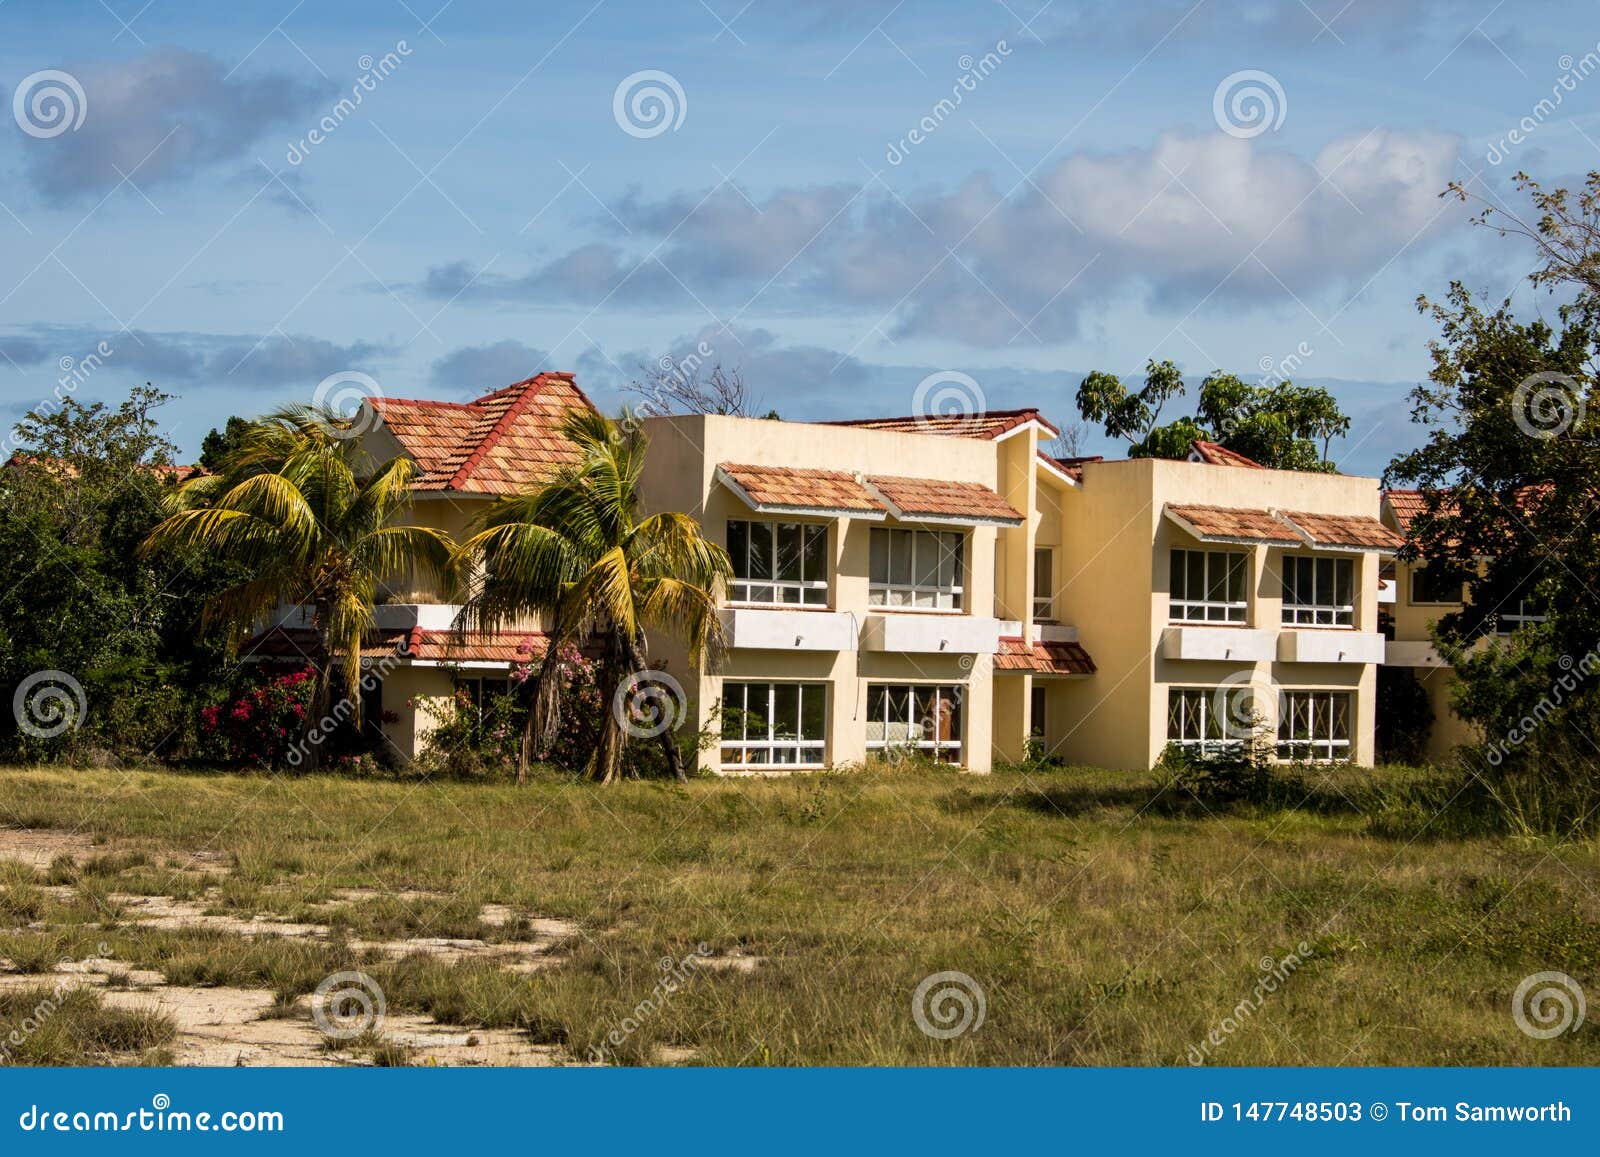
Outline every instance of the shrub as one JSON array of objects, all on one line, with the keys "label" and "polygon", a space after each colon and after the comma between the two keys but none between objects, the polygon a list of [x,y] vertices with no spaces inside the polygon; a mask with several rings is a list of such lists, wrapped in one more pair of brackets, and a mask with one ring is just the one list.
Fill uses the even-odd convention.
[{"label": "shrub", "polygon": [[306,716],[310,708],[315,682],[315,669],[309,666],[301,670],[268,678],[232,700],[206,707],[200,713],[198,754],[205,760],[228,764],[257,763],[273,766],[282,765],[288,752],[304,733]]}]

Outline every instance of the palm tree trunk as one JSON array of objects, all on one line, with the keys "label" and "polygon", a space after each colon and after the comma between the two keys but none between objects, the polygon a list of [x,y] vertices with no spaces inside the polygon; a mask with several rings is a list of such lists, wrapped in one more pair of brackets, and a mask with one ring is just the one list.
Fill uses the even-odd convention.
[{"label": "palm tree trunk", "polygon": [[525,784],[530,765],[534,758],[544,758],[553,744],[560,725],[561,672],[553,641],[548,648],[537,674],[520,745],[516,778],[518,784]]},{"label": "palm tree trunk", "polygon": [[[677,726],[667,726],[657,737],[661,745],[667,766],[673,777],[678,783],[688,783],[688,778],[676,735]],[[641,636],[629,641],[628,653],[630,670],[627,678],[632,679],[644,674],[648,671],[646,643]],[[674,710],[678,705],[674,703],[666,705]]]}]

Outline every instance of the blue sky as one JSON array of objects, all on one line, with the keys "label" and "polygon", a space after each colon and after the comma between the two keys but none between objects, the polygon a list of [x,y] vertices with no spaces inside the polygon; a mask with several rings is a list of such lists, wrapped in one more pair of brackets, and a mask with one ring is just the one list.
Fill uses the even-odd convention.
[{"label": "blue sky", "polygon": [[[1437,195],[1455,178],[1492,200],[1508,196],[1516,169],[1568,184],[1600,163],[1599,76],[1571,79],[1600,60],[1600,15],[1592,5],[1414,0],[1190,0],[792,3],[734,0],[515,4],[472,0],[203,4],[186,0],[12,0],[0,4],[0,416],[7,424],[57,391],[61,365],[109,348],[76,396],[113,399],[144,379],[182,397],[164,416],[188,454],[226,416],[309,398],[327,375],[359,371],[387,395],[466,399],[542,369],[570,370],[606,406],[641,368],[704,346],[787,418],[911,413],[917,383],[938,370],[969,374],[989,407],[1036,405],[1065,420],[1083,373],[1103,368],[1137,378],[1147,358],[1172,358],[1195,378],[1219,367],[1254,379],[1293,354],[1296,380],[1333,386],[1357,421],[1338,457],[1347,469],[1374,471],[1413,440],[1405,393],[1427,370],[1431,326],[1412,303],[1455,279],[1548,313],[1551,301],[1519,285],[1532,254],[1467,224],[1468,210]],[[1514,145],[1506,137],[1526,116],[1536,126]]]}]

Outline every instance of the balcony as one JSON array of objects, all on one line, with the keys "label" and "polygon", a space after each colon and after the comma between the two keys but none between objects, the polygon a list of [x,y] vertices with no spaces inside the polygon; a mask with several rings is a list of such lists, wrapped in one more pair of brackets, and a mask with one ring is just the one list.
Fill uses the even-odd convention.
[{"label": "balcony", "polygon": [[1001,623],[1000,619],[956,614],[907,613],[903,614],[871,614],[867,616],[861,637],[862,650],[882,652],[968,654],[995,654],[999,649]]},{"label": "balcony", "polygon": [[1449,666],[1438,653],[1432,642],[1424,640],[1412,640],[1404,641],[1388,640],[1386,645],[1382,661],[1386,666],[1414,668],[1443,668]]},{"label": "balcony", "polygon": [[[443,631],[452,629],[461,606],[454,604],[418,603],[391,603],[374,606],[374,626],[380,630],[405,630],[415,627],[427,631]],[[274,614],[269,625],[286,629],[309,629],[313,624],[313,607],[307,606],[281,605]]]},{"label": "balcony", "polygon": [[1235,627],[1173,625],[1165,628],[1162,637],[1162,655],[1169,660],[1252,662],[1270,661],[1276,657],[1275,632]]},{"label": "balcony", "polygon": [[1285,629],[1278,636],[1277,658],[1283,662],[1380,664],[1384,662],[1386,640],[1380,633],[1333,629]]},{"label": "balcony", "polygon": [[849,613],[815,610],[726,607],[718,611],[729,648],[798,651],[830,651],[853,650],[855,645],[855,619]]}]

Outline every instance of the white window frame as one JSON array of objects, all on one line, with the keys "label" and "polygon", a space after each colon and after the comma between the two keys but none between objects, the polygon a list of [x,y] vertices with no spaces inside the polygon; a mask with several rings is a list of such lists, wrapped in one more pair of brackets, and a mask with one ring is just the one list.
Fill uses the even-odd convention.
[{"label": "white window frame", "polygon": [[[1055,591],[1055,549],[1051,547],[1036,547],[1034,553],[1034,568],[1033,575],[1035,582],[1032,613],[1034,621],[1055,621]],[[1042,595],[1038,588],[1038,567],[1041,557],[1047,560],[1049,584],[1050,589]]]},{"label": "white window frame", "polygon": [[[909,749],[933,753],[936,759],[948,754],[955,758],[950,761],[959,764],[964,761],[964,733],[967,725],[966,712],[966,685],[958,684],[873,681],[868,684],[866,721],[867,729],[866,749],[869,753]],[[954,739],[912,738],[922,734],[925,720],[918,717],[917,693],[933,691],[939,701],[952,700],[956,706],[956,735]],[[909,722],[891,721],[887,718],[890,695],[897,692],[907,693]],[[884,695],[884,718],[875,721],[870,714],[873,692],[880,689]],[[902,726],[908,730],[904,737],[890,737],[890,726]],[[883,738],[871,738],[871,728],[875,722],[883,725]]]},{"label": "white window frame", "polygon": [[[1195,752],[1204,757],[1243,752],[1243,740],[1228,737],[1225,724],[1217,724],[1214,735],[1212,724],[1216,722],[1217,700],[1220,688],[1184,687],[1168,687],[1167,744]],[[1174,698],[1181,703],[1192,698],[1198,705],[1199,734],[1184,735],[1185,721],[1189,713],[1181,709],[1174,715]],[[1176,723],[1178,734],[1173,734]]]},{"label": "white window frame", "polygon": [[[749,699],[740,707],[742,734],[737,740],[722,736],[719,742],[719,766],[725,769],[751,769],[814,770],[825,767],[830,705],[827,683],[786,680],[728,679],[723,682],[722,712],[730,710],[727,695],[729,687],[766,688],[765,737],[751,736]],[[779,686],[798,688],[796,714],[798,735],[792,739],[777,738],[775,702]],[[806,700],[809,695],[823,696],[822,735],[813,738],[804,734]],[[753,752],[765,752],[769,758],[764,762],[747,759],[728,759],[730,754],[748,755]],[[797,753],[795,761],[780,761],[770,757],[779,751]],[[726,717],[718,721],[725,731]]]},{"label": "white window frame", "polygon": [[1495,633],[1500,636],[1509,636],[1521,627],[1531,624],[1544,623],[1547,619],[1547,614],[1539,611],[1540,601],[1534,598],[1523,597],[1518,600],[1516,613],[1501,613],[1496,616]]},{"label": "white window frame", "polygon": [[[1335,690],[1290,690],[1281,693],[1279,702],[1282,713],[1277,724],[1276,756],[1281,760],[1300,762],[1342,762],[1350,760],[1355,729],[1355,697],[1351,692]],[[1285,737],[1285,728],[1292,731],[1297,707],[1302,702],[1307,702],[1311,712],[1310,736],[1302,738]],[[1339,700],[1343,705],[1344,734],[1341,739],[1338,734]],[[1319,704],[1325,709],[1319,714]]]},{"label": "white window frame", "polygon": [[[1285,553],[1281,561],[1281,575],[1283,591],[1281,618],[1284,625],[1353,629],[1355,617],[1355,560],[1347,557]],[[1304,602],[1292,602],[1289,596],[1291,587],[1298,589],[1299,576],[1304,568],[1299,564],[1308,564],[1311,577],[1310,599]],[[1345,568],[1348,577],[1347,585],[1352,601],[1348,603],[1336,602],[1340,567]],[[1331,563],[1333,570],[1331,577],[1332,590],[1324,591],[1319,577],[1320,563]]]},{"label": "white window frame", "polygon": [[[1173,546],[1169,560],[1169,587],[1173,560],[1180,554],[1187,556],[1184,561],[1185,577],[1194,555],[1203,558],[1203,589],[1211,590],[1211,569],[1215,564],[1224,567],[1224,587],[1226,587],[1226,572],[1234,558],[1242,560],[1244,600],[1188,599],[1169,589],[1169,621],[1173,623],[1190,623],[1244,626],[1248,618],[1251,557],[1248,551],[1223,551]],[[1220,611],[1221,615],[1213,615],[1212,611]]]},{"label": "white window frame", "polygon": [[[964,608],[964,572],[968,551],[967,535],[963,532],[914,526],[874,527],[869,535],[869,607],[908,612],[939,613],[963,612]],[[891,576],[894,569],[891,554],[896,534],[911,533],[912,558],[910,568],[911,582],[873,581],[871,543],[886,535],[885,564]],[[959,548],[954,569],[954,582],[948,586],[937,583],[931,586],[917,582],[919,552],[931,544],[942,556],[949,551],[946,538],[956,540]],[[931,597],[934,605],[917,606],[914,602],[893,602],[896,596],[915,600],[920,597]]]},{"label": "white window frame", "polygon": [[[829,603],[830,580],[827,574],[820,579],[803,578],[799,580],[732,578],[729,584],[729,605],[825,609]],[[774,573],[778,566],[780,532],[786,528],[794,528],[797,538],[796,546],[804,575],[804,542],[809,531],[823,534],[823,566],[826,573],[829,568],[828,527],[824,524],[795,521],[739,519],[728,519],[727,540],[732,540],[732,528],[736,523],[747,527],[745,556],[743,560],[733,559],[736,576],[742,568],[747,576],[750,571],[750,546],[758,531],[766,531],[770,537]],[[794,600],[784,599],[785,592],[795,595]]]}]

